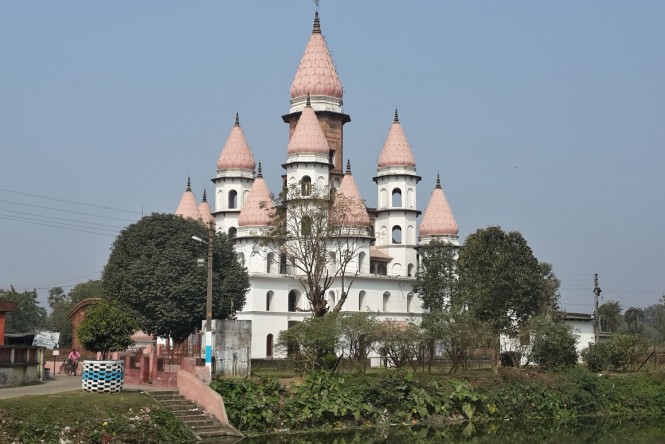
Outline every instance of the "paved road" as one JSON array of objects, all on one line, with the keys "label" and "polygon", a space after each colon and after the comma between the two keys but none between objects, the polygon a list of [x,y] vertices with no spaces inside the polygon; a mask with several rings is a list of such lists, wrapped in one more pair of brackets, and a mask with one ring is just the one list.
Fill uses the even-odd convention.
[{"label": "paved road", "polygon": [[[0,388],[0,399],[4,399],[25,396],[37,396],[63,392],[72,391],[81,391],[81,376],[67,376],[63,374],[58,374],[55,377],[34,385],[20,386],[21,387]],[[140,386],[135,386],[124,384],[123,391],[138,390],[156,390],[148,386],[144,385]]]}]

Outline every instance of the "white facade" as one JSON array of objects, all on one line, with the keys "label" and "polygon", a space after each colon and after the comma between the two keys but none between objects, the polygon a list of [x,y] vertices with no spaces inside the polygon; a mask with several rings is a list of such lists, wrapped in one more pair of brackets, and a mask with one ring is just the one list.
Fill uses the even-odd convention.
[{"label": "white facade", "polygon": [[[417,206],[417,187],[420,177],[416,175],[415,161],[400,127],[396,141],[388,142],[382,153],[387,153],[375,176],[377,203],[374,219],[369,221],[370,226],[357,226],[363,233],[358,236],[349,233],[356,254],[348,268],[346,286],[350,276],[355,278],[342,312],[374,312],[380,320],[419,321],[423,312],[422,303],[412,290],[418,265],[418,219],[421,213]],[[250,287],[244,308],[236,314],[238,319],[252,321],[251,358],[281,357],[284,353],[275,347],[279,332],[311,315],[311,309],[297,271],[286,255],[260,246],[260,235],[265,226],[244,226],[239,223],[239,217],[254,182],[261,177],[261,166],[257,176],[250,168],[219,168],[215,178],[214,213],[217,231],[226,233],[234,238],[238,258],[246,267],[249,274]],[[343,125],[351,119],[342,110],[341,86],[331,61],[322,75],[319,65],[330,58],[324,43],[321,39],[317,14],[313,33],[294,81],[288,115],[283,116],[285,122],[295,126],[295,132],[303,114],[314,111],[317,121],[310,113],[308,131],[293,147],[285,136],[283,146],[284,171],[279,171],[279,161],[263,162],[265,174],[284,174],[287,186],[301,186],[308,182],[319,191],[339,184],[342,176],[336,155],[342,157]],[[252,155],[239,129],[235,129],[235,140],[230,137],[218,165],[228,162],[248,166]],[[329,308],[337,303],[342,292],[341,279],[337,279],[325,293]],[[457,239],[457,228],[448,236],[435,234],[427,238]],[[406,155],[409,160],[401,165],[399,159]],[[309,83],[302,82],[310,82],[315,91],[309,96]],[[399,124],[396,112],[393,126]],[[382,149],[376,147],[376,156]],[[314,62],[306,62],[309,56]]]}]

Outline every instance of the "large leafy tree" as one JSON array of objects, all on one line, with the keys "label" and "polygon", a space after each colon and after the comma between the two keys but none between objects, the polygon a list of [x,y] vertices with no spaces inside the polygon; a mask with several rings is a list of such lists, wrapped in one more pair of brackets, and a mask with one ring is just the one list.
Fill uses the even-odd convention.
[{"label": "large leafy tree", "polygon": [[[206,257],[206,246],[193,240],[192,235],[207,240],[207,228],[198,222],[169,214],[152,214],[125,228],[114,242],[109,260],[104,270],[102,278],[106,297],[119,301],[140,314],[140,328],[148,334],[172,338],[176,342],[182,341],[195,331],[206,316],[207,267],[197,267],[197,259]],[[235,250],[225,235],[216,233],[213,239],[213,296],[212,313],[213,319],[227,319],[243,308],[249,285],[248,276],[245,269],[237,260]]]},{"label": "large leafy tree", "polygon": [[468,309],[471,316],[483,323],[496,338],[494,353],[493,366],[497,365],[498,341],[500,333],[512,335],[532,316],[543,310],[543,294],[545,290],[545,284],[538,261],[520,232],[505,232],[499,227],[494,226],[477,230],[468,237],[458,259],[458,267],[460,294]]},{"label": "large leafy tree", "polygon": [[455,264],[458,247],[441,241],[436,240],[420,248],[420,265],[416,275],[416,281],[413,288],[423,302],[423,307],[431,312],[442,311],[448,311],[455,301],[453,300],[457,293],[457,277],[455,269]]},{"label": "large leafy tree", "polygon": [[649,306],[644,309],[644,319],[643,323],[645,336],[648,338],[651,343],[658,344],[665,340],[665,296],[662,297],[659,303]]},{"label": "large leafy tree", "polygon": [[101,354],[101,359],[106,360],[111,352],[122,351],[135,344],[131,337],[138,328],[137,316],[114,300],[102,300],[102,302],[92,305],[87,311],[84,319],[77,329],[77,337],[85,349]]},{"label": "large leafy tree", "polygon": [[[359,257],[361,244],[368,239],[369,221],[367,226],[355,226],[361,212],[365,211],[364,203],[351,196],[332,192],[326,187],[321,187],[308,183],[302,183],[288,187],[278,196],[274,196],[270,212],[270,227],[261,233],[262,238],[261,249],[268,251],[278,257],[285,253],[291,268],[290,272],[297,277],[303,288],[314,316],[319,317],[325,316],[329,311],[336,313],[341,311],[358,272],[349,272],[349,266]],[[335,282],[341,286],[341,295],[333,308],[327,305],[326,292]]]},{"label": "large leafy tree", "polygon": [[12,285],[9,290],[0,289],[0,299],[10,300],[16,302],[17,306],[14,312],[7,313],[5,327],[5,333],[32,333],[40,329],[45,325],[46,317],[46,309],[39,304],[38,297],[36,290],[20,292],[17,292]]}]

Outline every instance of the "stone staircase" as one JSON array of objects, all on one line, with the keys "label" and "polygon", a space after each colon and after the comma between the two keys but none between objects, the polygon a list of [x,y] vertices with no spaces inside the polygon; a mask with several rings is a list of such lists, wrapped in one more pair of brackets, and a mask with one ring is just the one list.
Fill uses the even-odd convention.
[{"label": "stone staircase", "polygon": [[218,443],[223,444],[231,444],[239,441],[238,436],[230,436],[230,433],[215,417],[209,416],[194,403],[186,399],[176,391],[157,391],[149,393],[157,402],[170,411],[188,427],[193,431],[197,438],[197,443],[206,444]]}]

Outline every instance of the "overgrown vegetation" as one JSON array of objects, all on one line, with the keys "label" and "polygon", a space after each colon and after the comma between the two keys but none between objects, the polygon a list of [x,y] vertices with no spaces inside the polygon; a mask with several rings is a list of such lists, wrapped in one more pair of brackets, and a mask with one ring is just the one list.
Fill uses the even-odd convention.
[{"label": "overgrown vegetation", "polygon": [[214,380],[210,386],[223,396],[230,421],[242,431],[255,434],[313,429],[332,429],[353,426],[377,426],[389,424],[429,424],[438,426],[462,421],[471,424],[499,421],[522,421],[546,419],[561,423],[582,417],[619,416],[626,418],[658,417],[665,414],[665,390],[663,374],[637,374],[600,377],[581,367],[556,373],[539,372],[516,369],[504,369],[496,376],[465,380],[460,378],[425,376],[418,376],[394,369],[373,374],[360,374],[343,378],[321,373],[307,375],[301,384],[282,386],[274,379],[252,380]]},{"label": "overgrown vegetation", "polygon": [[108,443],[112,444],[127,443],[180,443],[195,442],[195,438],[191,431],[169,412],[161,407],[145,393],[127,393],[105,394],[78,392],[68,392],[55,395],[35,396],[28,396],[0,401],[0,442],[43,443]]}]

